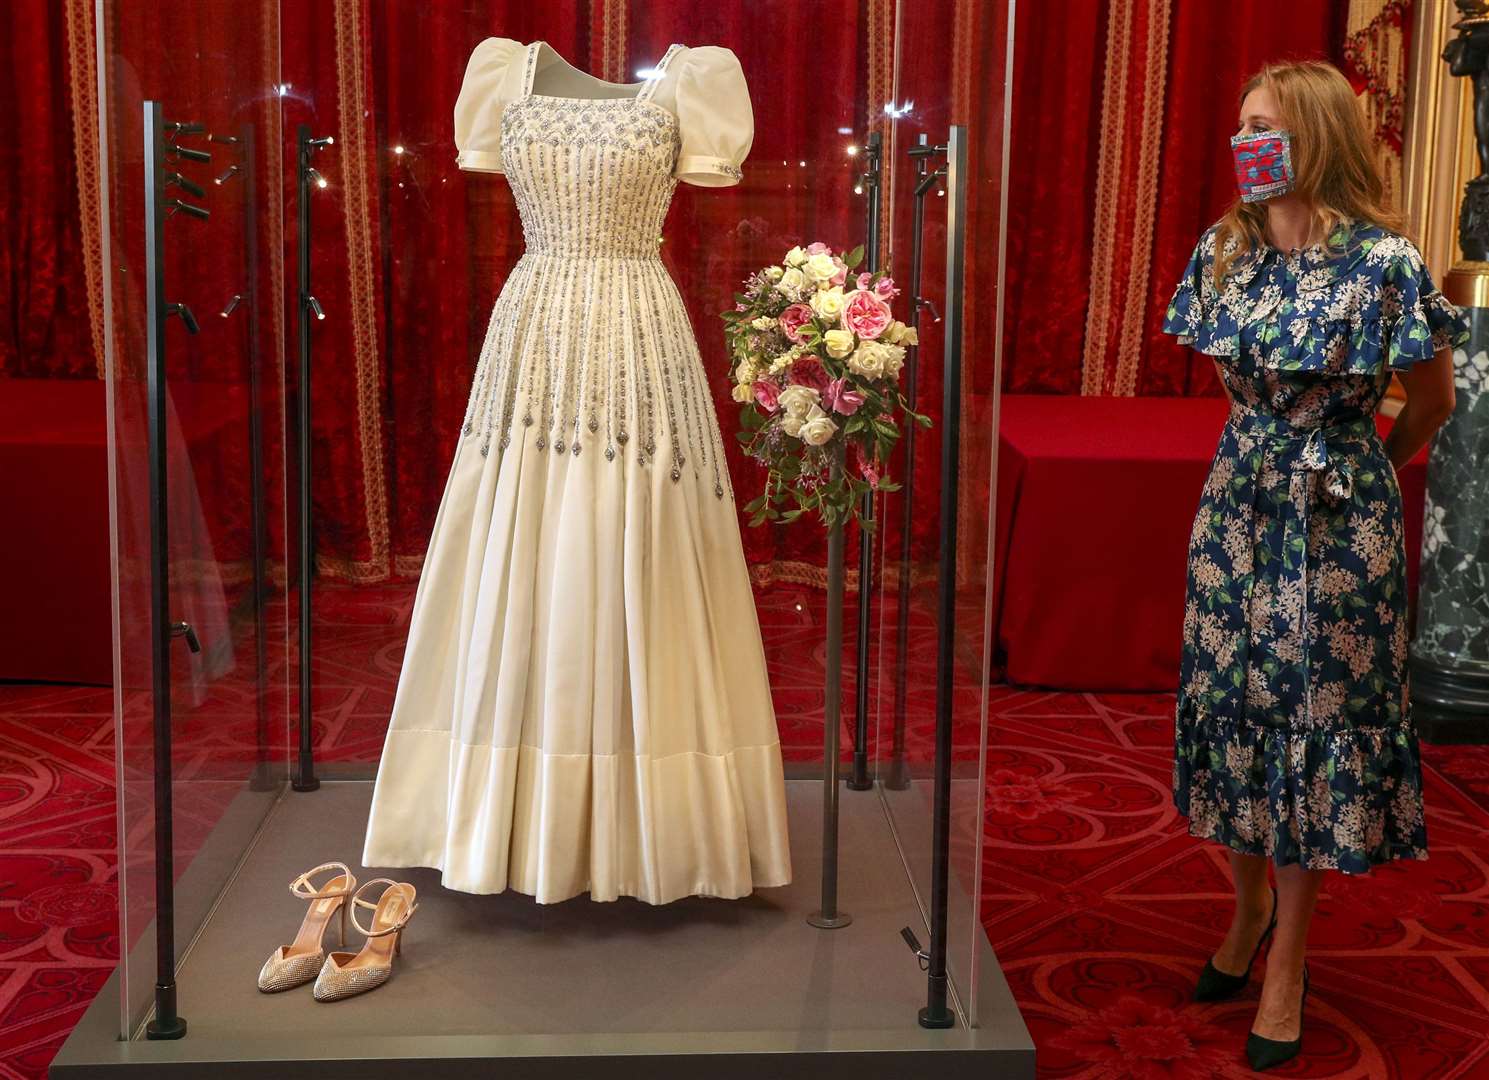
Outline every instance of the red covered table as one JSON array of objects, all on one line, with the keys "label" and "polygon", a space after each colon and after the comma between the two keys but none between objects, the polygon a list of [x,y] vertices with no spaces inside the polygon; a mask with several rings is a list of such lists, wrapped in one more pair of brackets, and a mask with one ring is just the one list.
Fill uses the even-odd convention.
[{"label": "red covered table", "polygon": [[7,571],[6,598],[0,609],[0,678],[106,684],[113,681],[111,612],[110,543],[105,387],[101,380],[7,379],[0,379],[0,503],[8,513],[7,527],[0,530],[0,565]]},{"label": "red covered table", "polygon": [[[1000,416],[995,562],[994,623],[997,665],[1009,683],[1083,690],[1172,691],[1176,686],[1180,651],[1187,548],[1193,518],[1227,412],[1225,398],[1113,398],[1054,395],[1003,395]],[[1426,450],[1399,473],[1405,512],[1409,596],[1414,599],[1422,529]],[[1380,431],[1388,432],[1392,420],[1378,416]]]},{"label": "red covered table", "polygon": [[[8,573],[0,616],[0,678],[109,685],[113,680],[112,603],[106,402],[103,380],[0,378],[0,503],[10,516],[0,534],[0,564]],[[246,544],[247,430],[242,387],[235,384],[181,383],[172,387],[168,409],[168,452],[172,466],[172,556],[208,565],[242,557]],[[125,448],[124,475],[133,487],[120,493],[129,552],[148,553],[148,533],[143,384],[129,384],[131,437]],[[145,597],[148,584],[131,583],[135,598]]]}]

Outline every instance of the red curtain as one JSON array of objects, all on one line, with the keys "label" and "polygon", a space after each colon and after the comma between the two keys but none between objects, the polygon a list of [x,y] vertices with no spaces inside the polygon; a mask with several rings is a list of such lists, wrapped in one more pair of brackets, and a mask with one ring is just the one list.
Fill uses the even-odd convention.
[{"label": "red curtain", "polygon": [[97,377],[101,363],[95,359],[82,247],[77,166],[74,155],[74,120],[66,4],[47,0],[12,0],[0,6],[0,55],[3,59],[0,97],[8,106],[0,109],[0,376]]},{"label": "red curtain", "polygon": [[[1211,364],[1158,331],[1174,283],[1197,238],[1234,197],[1227,139],[1235,131],[1236,92],[1248,75],[1268,60],[1320,56],[1341,64],[1349,0],[1292,0],[1283,19],[1271,4],[1216,5],[1160,0],[1145,7],[1149,20],[1134,19],[1134,28],[1145,31],[1160,7],[1168,7],[1162,121],[1149,133],[1128,126],[1120,131],[1103,131],[1103,116],[1131,117],[1141,106],[1145,83],[1130,82],[1122,101],[1103,100],[1109,19],[1116,0],[1066,0],[1056,20],[1036,4],[1017,7],[1009,218],[1006,279],[1005,391],[1024,393],[1081,393],[1097,212],[1097,158],[1107,137],[1158,139],[1157,189],[1136,392],[1143,394],[1219,393]],[[1138,184],[1140,177],[1126,176],[1121,185]]]},{"label": "red curtain", "polygon": [[[726,434],[736,425],[718,319],[740,277],[802,240],[850,247],[863,237],[863,200],[851,192],[859,164],[845,149],[877,127],[898,80],[898,105],[913,104],[887,162],[900,194],[910,179],[904,144],[922,130],[939,140],[950,122],[967,123],[974,135],[974,183],[969,197],[967,386],[962,403],[970,437],[990,424],[992,320],[1000,284],[996,279],[1005,0],[928,0],[898,29],[886,0],[838,0],[810,9],[779,0],[749,6],[566,0],[550,4],[419,5],[403,0],[326,0],[313,4],[211,4],[208,16],[171,22],[173,64],[113,73],[144,97],[163,92],[218,127],[253,121],[266,145],[259,169],[283,182],[258,231],[278,248],[245,270],[262,289],[282,288],[288,319],[275,327],[292,372],[295,353],[294,127],[301,122],[337,140],[315,160],[329,185],[314,192],[314,291],[328,315],[315,325],[315,515],[319,568],[330,576],[367,581],[418,574],[490,309],[522,242],[506,181],[455,169],[449,115],[471,47],[488,34],[546,40],[571,61],[613,81],[629,81],[673,41],[723,43],[739,54],[755,98],[757,134],[741,186],[719,191],[678,187],[663,254],[689,305]],[[1138,394],[1215,393],[1211,368],[1155,332],[1173,280],[1197,235],[1231,197],[1225,141],[1234,121],[1233,88],[1263,60],[1321,54],[1341,63],[1347,0],[1295,0],[1282,24],[1265,5],[1210,6],[1159,0],[1066,0],[1058,20],[1031,3],[1017,6],[1005,310],[1006,391],[1076,393],[1082,385],[1110,19],[1115,3],[1166,13],[1162,104]],[[0,372],[86,376],[93,371],[68,118],[67,32],[61,6],[28,0],[4,7],[16,104],[0,121],[9,126],[4,268],[11,308],[0,320]],[[823,561],[821,530],[806,526],[745,529],[747,555],[758,576],[815,580]],[[184,342],[172,355],[173,378],[241,380],[248,338],[225,350],[220,339]],[[191,258],[172,271],[200,315],[244,283],[242,264]],[[916,465],[915,554],[929,559],[936,542],[936,428],[923,435]],[[165,24],[133,5],[106,30],[120,55],[146,55]],[[136,205],[137,129],[124,117],[111,158],[115,207]],[[924,320],[920,407],[939,414],[939,327]],[[230,194],[214,199],[213,236],[236,236],[247,208]],[[933,276],[945,260],[942,203],[927,216],[925,264]],[[242,490],[208,491],[210,519],[239,522]],[[901,258],[908,252],[908,200],[901,198],[883,221]],[[114,221],[117,263],[138,265],[136,227]],[[735,454],[730,466],[737,491],[758,488],[756,468]],[[115,275],[116,311],[138,309],[132,282]],[[1138,109],[1145,88],[1134,82],[1120,104]],[[886,514],[886,541],[896,543],[895,514]],[[969,461],[988,448],[963,442]]]}]

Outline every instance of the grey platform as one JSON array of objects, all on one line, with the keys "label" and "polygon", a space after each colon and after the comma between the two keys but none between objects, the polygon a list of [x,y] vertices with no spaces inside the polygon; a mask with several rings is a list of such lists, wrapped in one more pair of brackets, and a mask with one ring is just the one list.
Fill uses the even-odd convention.
[{"label": "grey platform", "polygon": [[511,1080],[647,1076],[649,1080],[801,1077],[887,1080],[934,1073],[941,1080],[1034,1076],[1034,1047],[985,938],[980,932],[979,1026],[934,1030],[920,1028],[915,1015],[925,1001],[925,977],[898,932],[908,924],[924,939],[924,923],[878,792],[841,792],[840,905],[855,921],[843,930],[815,930],[804,917],[819,906],[821,781],[787,780],[793,863],[793,883],[736,901],[694,897],[657,907],[628,898],[598,904],[585,897],[547,906],[515,892],[480,897],[442,889],[435,870],[404,870],[392,875],[416,884],[421,902],[390,982],[370,993],[335,1003],[315,1003],[307,986],[274,996],[258,993],[253,978],[272,947],[291,938],[305,908],[285,887],[298,872],[334,857],[356,865],[372,791],[367,782],[327,782],[314,794],[284,794],[237,874],[180,965],[177,985],[189,1035],[174,1043],[118,1040],[118,973],[106,985],[51,1066],[54,1080],[100,1077],[442,1078],[500,1075]]}]

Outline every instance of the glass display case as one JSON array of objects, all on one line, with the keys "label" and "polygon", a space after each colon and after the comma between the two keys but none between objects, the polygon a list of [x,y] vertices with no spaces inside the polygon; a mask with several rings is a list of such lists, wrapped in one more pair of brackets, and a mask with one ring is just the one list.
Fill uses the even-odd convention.
[{"label": "glass display case", "polygon": [[[950,1075],[1033,1075],[1033,1049],[983,931],[984,833],[992,542],[1011,3],[971,0],[828,5],[455,4],[165,2],[149,8],[99,0],[97,29],[115,596],[122,960],[117,974],[52,1066],[56,1077],[273,1060],[277,1076],[323,1074],[328,1062],[356,1058],[363,1075],[393,1075],[414,1059],[590,1058],[584,1076],[642,1056],[659,1076],[711,1068],[901,1076],[925,1053]],[[519,195],[502,175],[458,166],[453,113],[472,50],[490,36],[549,46],[545,54],[620,91],[643,83],[673,46],[723,45],[740,61],[754,118],[741,177],[669,188],[659,252],[692,324],[725,448],[719,487],[742,508],[761,491],[763,472],[744,454],[723,319],[747,276],[811,241],[865,252],[899,284],[895,314],[918,329],[901,384],[931,426],[911,429],[884,468],[899,486],[870,498],[872,528],[845,531],[840,648],[829,649],[828,533],[816,519],[740,526],[786,768],[793,882],[739,899],[539,903],[512,890],[488,896],[443,888],[434,868],[392,872],[418,884],[420,912],[389,984],[342,1006],[254,988],[262,958],[292,937],[305,908],[284,885],[316,864],[342,859],[364,880],[390,873],[358,862],[419,578],[499,295],[526,247]]]}]

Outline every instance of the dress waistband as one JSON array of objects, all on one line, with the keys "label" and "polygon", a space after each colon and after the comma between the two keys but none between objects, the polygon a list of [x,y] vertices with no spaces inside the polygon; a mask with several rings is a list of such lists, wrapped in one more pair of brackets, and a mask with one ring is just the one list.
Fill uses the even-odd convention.
[{"label": "dress waistband", "polygon": [[565,246],[557,246],[549,248],[528,246],[522,253],[523,257],[537,259],[581,260],[587,262],[612,261],[627,262],[637,262],[663,264],[661,256],[657,251],[641,252],[618,250],[582,250]]},{"label": "dress waistband", "polygon": [[1279,417],[1249,410],[1233,404],[1226,422],[1242,434],[1286,440],[1346,439],[1364,437],[1378,433],[1373,416],[1365,415],[1324,425],[1309,427],[1298,427]]}]

